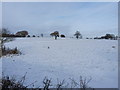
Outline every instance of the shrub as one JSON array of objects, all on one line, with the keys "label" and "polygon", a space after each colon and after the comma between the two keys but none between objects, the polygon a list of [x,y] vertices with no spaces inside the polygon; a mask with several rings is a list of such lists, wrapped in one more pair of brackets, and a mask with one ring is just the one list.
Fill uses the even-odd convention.
[{"label": "shrub", "polygon": [[26,36],[29,37],[30,37],[30,35]]},{"label": "shrub", "polygon": [[54,90],[61,90],[63,88],[68,88],[69,84],[72,90],[73,87],[73,89],[76,88],[82,88],[79,90],[87,90],[87,88],[89,88],[88,90],[95,90],[91,88],[88,86],[88,84],[91,80],[93,78],[86,79],[88,78],[83,78],[81,75],[80,78],[78,82],[73,79],[75,78],[69,78],[71,82],[70,83],[66,83],[65,80],[59,81],[59,79],[57,79],[57,84],[56,82],[55,87],[52,85],[52,79],[48,79],[46,76],[43,80],[43,87],[40,87],[41,85],[37,88],[33,88],[35,84],[37,81],[34,81],[34,82],[30,84],[25,86],[24,84],[26,79],[27,71],[24,76],[19,80],[15,80],[17,79],[14,77],[11,78],[10,76],[4,76],[3,74],[2,79],[2,83],[1,81],[2,89],[4,90],[8,89],[12,90],[16,89],[17,90],[22,90],[20,89],[27,90],[29,86],[30,88],[31,86],[31,90],[37,90],[35,89],[40,90],[51,90],[53,89],[49,87],[53,86],[54,89],[56,86],[56,89]]},{"label": "shrub", "polygon": [[25,90],[26,88],[27,87],[23,85],[25,80],[26,74],[22,77],[22,79],[17,81],[14,77],[10,78],[9,76],[3,76],[2,79],[2,89],[4,90],[9,89],[13,90],[14,89],[20,90],[21,88]]},{"label": "shrub", "polygon": [[33,37],[36,37],[34,34]]},{"label": "shrub", "polygon": [[64,38],[65,38],[65,35],[61,34],[61,37]]},{"label": "shrub", "polygon": [[14,49],[6,48],[4,45],[2,48],[2,55],[0,56],[3,56],[13,54],[21,54],[21,53],[17,48],[16,46]]}]

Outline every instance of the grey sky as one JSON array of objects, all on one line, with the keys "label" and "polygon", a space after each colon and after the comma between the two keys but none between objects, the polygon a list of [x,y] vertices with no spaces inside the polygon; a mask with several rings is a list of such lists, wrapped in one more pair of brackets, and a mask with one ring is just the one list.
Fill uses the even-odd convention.
[{"label": "grey sky", "polygon": [[3,10],[2,8],[3,22],[3,27],[7,28],[14,33],[21,30],[28,30],[31,35],[34,34],[40,35],[42,33],[48,35],[52,32],[57,30],[57,31],[68,36],[72,36],[75,32],[77,30],[81,32],[82,33],[84,37],[91,37],[105,35],[103,34],[110,33],[117,34],[118,28],[118,9],[117,2],[11,2],[5,3],[5,1],[2,5]]}]

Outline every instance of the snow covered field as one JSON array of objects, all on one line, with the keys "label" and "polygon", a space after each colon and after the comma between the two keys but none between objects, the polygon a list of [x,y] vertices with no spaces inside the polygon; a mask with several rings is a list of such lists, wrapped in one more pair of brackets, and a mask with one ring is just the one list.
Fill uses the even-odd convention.
[{"label": "snow covered field", "polygon": [[[2,60],[2,69],[5,75],[14,76],[19,78],[22,77],[27,71],[27,74],[25,84],[27,85],[37,80],[36,87],[40,85],[43,86],[42,82],[45,76],[49,77],[47,78],[52,78],[52,85],[54,86],[57,81],[57,77],[60,81],[61,80],[65,79],[66,83],[71,81],[70,80],[69,78],[73,78],[78,82],[80,76],[87,77],[87,78],[92,77],[92,79],[90,83],[89,84],[90,87],[99,88],[117,88],[118,86],[118,44],[117,40],[91,40],[83,39],[79,40],[71,38],[54,40],[53,38],[19,38],[14,41],[7,43],[6,44],[7,47],[13,48],[18,47],[18,48],[22,53],[22,55],[16,56],[11,56],[3,57]],[[114,49],[113,45],[114,46],[116,47]]]}]

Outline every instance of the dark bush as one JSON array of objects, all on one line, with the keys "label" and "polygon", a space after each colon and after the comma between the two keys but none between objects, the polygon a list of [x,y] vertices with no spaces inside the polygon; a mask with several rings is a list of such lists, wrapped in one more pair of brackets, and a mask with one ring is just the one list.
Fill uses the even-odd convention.
[{"label": "dark bush", "polygon": [[102,39],[115,39],[115,35],[113,34],[107,34],[104,36],[99,37]]},{"label": "dark bush", "polygon": [[36,37],[34,34],[32,37]]},{"label": "dark bush", "polygon": [[26,36],[29,37],[30,37],[30,35]]},{"label": "dark bush", "polygon": [[94,39],[98,39],[98,37],[94,37]]},{"label": "dark bush", "polygon": [[64,38],[65,38],[65,35],[61,34],[61,37]]},{"label": "dark bush", "polygon": [[22,79],[17,81],[16,79],[12,77],[11,79],[9,76],[4,76],[3,74],[2,81],[2,89],[4,90],[8,89],[13,90],[17,89],[15,90],[20,90],[21,89],[26,90],[26,86],[23,85],[25,81],[26,75],[26,73],[22,78]]}]

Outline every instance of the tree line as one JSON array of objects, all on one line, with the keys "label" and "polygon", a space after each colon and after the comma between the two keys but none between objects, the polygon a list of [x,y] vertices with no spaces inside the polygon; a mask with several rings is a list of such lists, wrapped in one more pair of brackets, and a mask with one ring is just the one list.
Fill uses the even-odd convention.
[{"label": "tree line", "polygon": [[[7,29],[6,28],[2,28],[2,32],[0,32],[0,35],[3,37],[31,37],[28,32],[28,31],[25,30],[21,31],[16,32],[18,33],[13,34]],[[50,32],[50,36],[55,37],[55,39],[56,41],[58,37],[66,38],[64,37],[67,37],[63,34],[61,34],[60,36],[59,31],[55,31],[51,33]],[[80,38],[82,38],[82,34],[78,31],[76,31],[74,35],[74,37],[75,35],[77,39]],[[42,37],[45,35],[41,34],[41,38]],[[32,35],[32,37],[36,37],[35,35]],[[38,37],[40,36],[37,36],[37,38]]]},{"label": "tree line", "polygon": [[[16,32],[18,33],[13,34],[7,29],[6,28],[2,28],[2,32],[0,32],[0,36],[4,37],[40,37],[41,35],[41,37],[45,36],[42,34],[39,36],[33,35],[31,36],[29,35],[28,31],[24,30]],[[106,39],[117,40],[119,37],[120,39],[120,37],[116,36],[113,34],[106,34],[106,35],[99,37],[94,37],[94,39]],[[64,38],[67,37],[63,34],[60,34],[59,31],[55,31],[51,33],[50,32],[50,36],[55,38],[56,41],[58,37]],[[81,31],[76,31],[74,35],[77,39],[82,39],[83,38],[81,33],[79,32]],[[91,38],[85,38],[88,39],[93,39]]]},{"label": "tree line", "polygon": [[105,35],[100,37],[96,37],[93,39],[106,39],[117,40],[119,37],[120,39],[120,37],[116,36],[113,34],[107,34]]},{"label": "tree line", "polygon": [[22,31],[18,31],[16,34],[12,34],[8,29],[4,28],[2,28],[2,32],[0,32],[0,35],[3,37],[26,37],[28,35],[28,31],[24,31],[26,30]]}]

